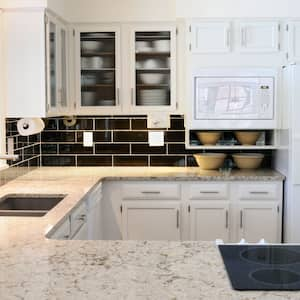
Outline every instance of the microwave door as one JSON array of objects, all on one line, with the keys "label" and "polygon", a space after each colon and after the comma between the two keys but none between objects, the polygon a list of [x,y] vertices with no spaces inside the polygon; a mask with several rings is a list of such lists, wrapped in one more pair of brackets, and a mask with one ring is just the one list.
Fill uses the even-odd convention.
[{"label": "microwave door", "polygon": [[267,119],[273,117],[273,78],[230,78],[202,78],[200,77],[196,79],[195,104],[195,119],[226,119],[230,120],[239,119]]}]

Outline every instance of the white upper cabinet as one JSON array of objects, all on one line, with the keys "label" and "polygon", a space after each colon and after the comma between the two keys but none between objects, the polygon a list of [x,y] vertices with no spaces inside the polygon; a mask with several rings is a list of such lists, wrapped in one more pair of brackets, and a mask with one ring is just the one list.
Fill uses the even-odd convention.
[{"label": "white upper cabinet", "polygon": [[280,49],[279,38],[279,34],[280,28],[278,22],[272,22],[264,21],[250,22],[240,22],[240,51],[245,52],[252,52],[256,53],[267,52],[278,52]]},{"label": "white upper cabinet", "polygon": [[130,102],[131,112],[148,112],[149,110],[156,111],[167,111],[176,109],[176,26],[149,24],[147,25],[133,25],[129,27],[131,51],[130,52],[131,61],[129,70],[126,69],[125,56],[124,59],[124,64],[125,71],[131,80],[130,83]]},{"label": "white upper cabinet", "polygon": [[150,23],[146,25],[136,24],[123,24],[119,26],[98,25],[84,26],[77,26],[75,32],[75,41],[76,47],[75,54],[76,76],[75,86],[77,93],[76,112],[82,114],[109,113],[138,113],[152,111],[168,111],[176,109],[176,26],[158,25]]},{"label": "white upper cabinet", "polygon": [[60,19],[45,13],[45,9],[25,10],[8,10],[3,13],[4,33],[4,42],[5,72],[7,111],[6,117],[43,117],[56,115],[60,115],[66,113],[68,92],[67,59],[67,31],[65,26]]},{"label": "white upper cabinet", "polygon": [[47,116],[64,114],[68,113],[68,55],[67,49],[68,41],[68,32],[65,25],[56,19],[48,15],[46,17],[46,65],[47,75],[46,73],[47,82],[46,87],[47,85]]},{"label": "white upper cabinet", "polygon": [[121,73],[120,56],[120,26],[92,25],[90,26],[77,26],[75,32],[75,55],[76,77],[75,83],[76,93],[76,101],[75,108],[76,112],[89,114],[106,113],[115,113],[120,112],[121,108],[120,99],[120,80]]},{"label": "white upper cabinet", "polygon": [[288,37],[288,57],[289,61],[300,61],[300,21],[296,22],[291,22],[287,25]]},{"label": "white upper cabinet", "polygon": [[217,239],[221,239],[225,242],[229,242],[229,205],[228,201],[200,201],[197,203],[192,203],[189,205],[190,217],[190,240],[214,241]]},{"label": "white upper cabinet", "polygon": [[225,53],[231,50],[231,22],[198,22],[190,25],[190,29],[192,37],[191,38],[191,45],[190,45],[192,53],[200,53],[204,54],[213,53]]}]

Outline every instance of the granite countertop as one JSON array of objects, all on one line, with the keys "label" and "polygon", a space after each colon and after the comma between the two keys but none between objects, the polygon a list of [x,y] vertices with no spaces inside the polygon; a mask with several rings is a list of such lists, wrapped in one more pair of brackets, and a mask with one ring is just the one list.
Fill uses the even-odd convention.
[{"label": "granite countertop", "polygon": [[[0,299],[140,299],[296,299],[300,299],[300,292],[239,292],[232,290],[219,253],[214,243],[205,242],[105,241],[62,241],[45,239],[45,234],[74,207],[93,186],[104,178],[132,178],[149,177],[157,179],[170,177],[182,180],[186,178],[202,179],[194,168],[148,168],[66,168],[43,168],[35,170],[5,185],[0,188],[0,197],[9,193],[56,193],[69,195],[44,217],[32,218],[0,217]],[[261,176],[262,180],[283,180],[282,174],[271,171],[264,171],[263,173],[251,175],[254,180]],[[212,178],[219,174],[214,174]]]}]

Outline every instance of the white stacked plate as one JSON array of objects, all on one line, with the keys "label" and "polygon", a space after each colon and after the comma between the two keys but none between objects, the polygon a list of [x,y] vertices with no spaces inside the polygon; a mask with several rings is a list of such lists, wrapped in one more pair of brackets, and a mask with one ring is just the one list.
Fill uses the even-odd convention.
[{"label": "white stacked plate", "polygon": [[95,86],[97,83],[97,78],[95,74],[86,74],[81,76],[81,85],[82,87],[89,86]]},{"label": "white stacked plate", "polygon": [[91,91],[83,91],[82,94],[82,105],[85,106],[94,106],[95,104],[96,97],[96,93]]},{"label": "white stacked plate", "polygon": [[113,106],[115,105],[115,101],[110,99],[109,100],[103,99],[99,100],[97,100],[97,106]]},{"label": "white stacked plate", "polygon": [[96,69],[100,69],[103,68],[103,58],[101,57],[82,57],[81,60],[81,67],[83,70],[87,70],[92,69],[92,70]]},{"label": "white stacked plate", "polygon": [[99,51],[101,50],[104,44],[102,41],[82,41],[81,43],[81,47],[82,51],[90,52],[94,52]]},{"label": "white stacked plate", "polygon": [[140,93],[140,98],[138,102],[138,105],[153,106],[157,106],[168,105],[168,91],[163,89],[148,89],[146,90],[141,90]]},{"label": "white stacked plate", "polygon": [[152,52],[153,50],[152,46],[151,48],[151,43],[147,41],[137,41],[136,44],[136,51],[137,53],[144,52]]}]

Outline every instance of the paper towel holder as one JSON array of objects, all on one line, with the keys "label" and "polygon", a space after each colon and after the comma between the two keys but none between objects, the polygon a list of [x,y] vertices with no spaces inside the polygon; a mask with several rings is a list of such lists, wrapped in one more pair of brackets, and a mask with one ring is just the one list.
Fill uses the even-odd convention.
[{"label": "paper towel holder", "polygon": [[24,123],[23,125],[23,129],[28,129],[29,128],[29,124],[28,123]]}]

